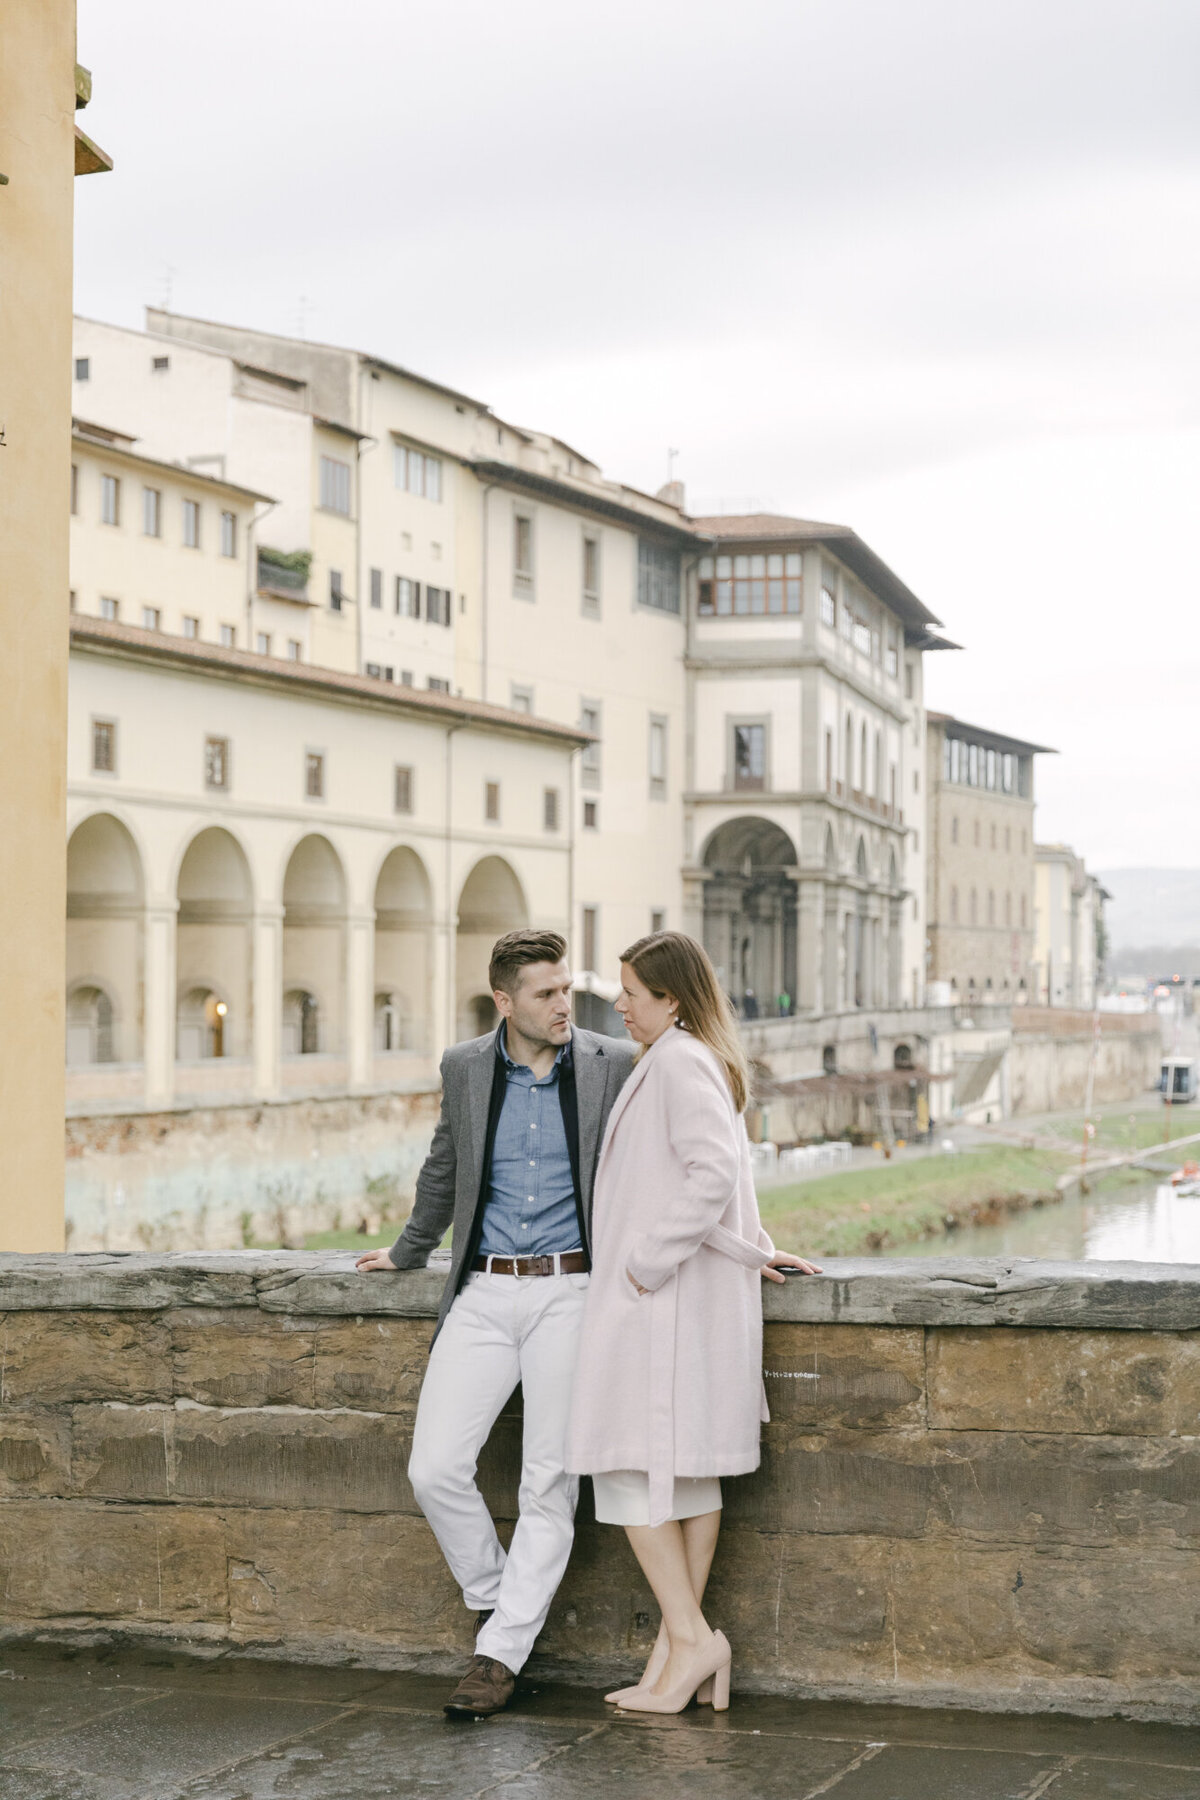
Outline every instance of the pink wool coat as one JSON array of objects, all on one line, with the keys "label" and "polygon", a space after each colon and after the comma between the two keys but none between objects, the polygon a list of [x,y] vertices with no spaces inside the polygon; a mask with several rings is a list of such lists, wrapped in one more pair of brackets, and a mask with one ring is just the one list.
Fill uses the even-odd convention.
[{"label": "pink wool coat", "polygon": [[[719,1061],[705,1045],[680,1028],[670,1028],[647,1050],[612,1107],[595,1178],[592,1263],[572,1405],[567,1467],[578,1474],[630,1469],[649,1471],[651,1524],[661,1523],[671,1514],[674,1478],[735,1475],[758,1467],[760,1426],[767,1416],[762,1375],[761,1268],[775,1252],[758,1218],[747,1136]],[[625,1270],[650,1292],[639,1296]]]}]

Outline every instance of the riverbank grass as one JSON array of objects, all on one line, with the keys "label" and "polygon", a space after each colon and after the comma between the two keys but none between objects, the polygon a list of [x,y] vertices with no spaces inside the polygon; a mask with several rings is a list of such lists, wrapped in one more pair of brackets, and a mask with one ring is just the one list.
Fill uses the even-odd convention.
[{"label": "riverbank grass", "polygon": [[762,1190],[758,1199],[763,1220],[778,1248],[814,1257],[862,1254],[946,1233],[949,1252],[955,1226],[990,1222],[1007,1212],[1057,1201],[1055,1179],[1073,1164],[1070,1153],[1007,1146],[925,1156]]}]

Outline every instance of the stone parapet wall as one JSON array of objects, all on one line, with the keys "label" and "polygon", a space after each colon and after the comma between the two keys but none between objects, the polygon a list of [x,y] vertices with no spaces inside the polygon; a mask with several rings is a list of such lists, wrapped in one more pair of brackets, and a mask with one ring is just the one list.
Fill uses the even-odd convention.
[{"label": "stone parapet wall", "polygon": [[[1084,1106],[1093,1046],[1091,1015],[1060,1014],[1037,1008],[1036,1019],[1019,1019],[1020,1009],[1014,1009],[1014,1037],[1008,1054],[1010,1111],[1014,1115],[1047,1112]],[[1160,1074],[1161,1032],[1157,1019],[1104,1014],[1094,1069],[1093,1098],[1098,1105],[1140,1097],[1155,1086]],[[1066,1029],[1068,1022],[1077,1022],[1073,1032]]]},{"label": "stone parapet wall", "polygon": [[[708,1610],[731,1637],[741,1685],[799,1693],[1020,1710],[1046,1708],[1200,1718],[1200,1268],[913,1260],[831,1262],[823,1276],[766,1290],[765,1378],[772,1411],[760,1472],[731,1482]],[[0,1257],[0,1636],[132,1634],[318,1660],[455,1666],[470,1647],[469,1620],[406,1481],[405,1462],[442,1271],[358,1277],[344,1256],[251,1254]],[[638,1661],[653,1639],[655,1607],[620,1531],[594,1525],[586,1482],[575,1552],[538,1650],[542,1660],[588,1679]],[[481,1483],[502,1522],[516,1517],[520,1400],[503,1412],[481,1462]]]}]

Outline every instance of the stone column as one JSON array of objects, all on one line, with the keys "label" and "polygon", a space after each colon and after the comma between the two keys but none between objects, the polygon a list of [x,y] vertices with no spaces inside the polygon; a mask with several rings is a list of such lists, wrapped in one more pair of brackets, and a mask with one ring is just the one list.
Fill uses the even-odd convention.
[{"label": "stone column", "polygon": [[441,917],[430,927],[428,938],[432,960],[430,988],[430,1016],[427,1035],[427,1049],[435,1073],[445,1050],[457,1040],[456,920]]},{"label": "stone column", "polygon": [[176,986],[176,920],[178,901],[173,899],[148,902],[143,912],[143,1018],[144,1094],[147,1107],[158,1108],[169,1105],[174,1097],[175,1075],[177,999]]},{"label": "stone column", "polygon": [[375,913],[373,908],[349,908],[346,917],[347,941],[346,1035],[348,1083],[352,1089],[369,1085],[373,1071],[374,965],[374,941]]},{"label": "stone column", "polygon": [[822,1010],[824,935],[824,885],[815,881],[802,881],[798,885],[797,904],[796,1005],[797,1013],[814,1013]]},{"label": "stone column", "polygon": [[254,1090],[259,1097],[268,1098],[278,1094],[281,1087],[282,940],[284,908],[280,903],[264,904],[255,908],[252,921],[252,1042]]}]

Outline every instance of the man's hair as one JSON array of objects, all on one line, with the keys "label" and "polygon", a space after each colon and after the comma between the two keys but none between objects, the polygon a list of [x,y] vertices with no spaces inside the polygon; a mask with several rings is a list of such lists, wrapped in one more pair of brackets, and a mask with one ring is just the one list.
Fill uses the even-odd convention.
[{"label": "man's hair", "polygon": [[489,986],[492,991],[499,990],[512,995],[519,984],[522,969],[529,965],[542,962],[556,964],[566,956],[567,942],[558,932],[525,928],[505,934],[494,945],[488,972]]}]

